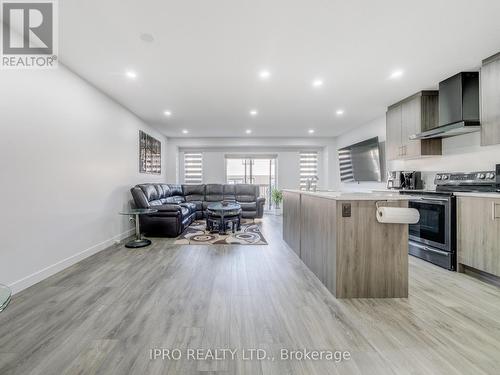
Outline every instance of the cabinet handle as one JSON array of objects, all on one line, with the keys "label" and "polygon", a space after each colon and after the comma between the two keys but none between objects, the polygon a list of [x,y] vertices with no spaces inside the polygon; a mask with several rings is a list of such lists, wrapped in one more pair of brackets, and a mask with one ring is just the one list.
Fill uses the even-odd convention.
[{"label": "cabinet handle", "polygon": [[492,220],[495,220],[500,219],[500,210],[498,210],[496,209],[500,207],[500,203],[492,202]]}]

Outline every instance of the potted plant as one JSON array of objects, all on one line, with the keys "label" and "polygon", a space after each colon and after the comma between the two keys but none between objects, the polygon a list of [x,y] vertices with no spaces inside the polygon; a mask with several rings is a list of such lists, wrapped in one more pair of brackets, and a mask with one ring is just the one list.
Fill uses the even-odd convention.
[{"label": "potted plant", "polygon": [[279,215],[281,214],[281,210],[280,205],[283,200],[283,195],[282,191],[276,188],[273,188],[271,192],[271,199],[274,205],[274,209],[276,214]]}]

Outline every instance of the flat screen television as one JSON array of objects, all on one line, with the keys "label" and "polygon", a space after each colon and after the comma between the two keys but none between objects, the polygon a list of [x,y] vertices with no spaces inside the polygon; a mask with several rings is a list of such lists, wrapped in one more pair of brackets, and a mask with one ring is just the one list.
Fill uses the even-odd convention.
[{"label": "flat screen television", "polygon": [[338,150],[339,161],[340,165],[340,176],[342,182],[366,182],[371,181],[378,182],[382,181],[380,149],[378,137],[376,137],[342,148]]}]

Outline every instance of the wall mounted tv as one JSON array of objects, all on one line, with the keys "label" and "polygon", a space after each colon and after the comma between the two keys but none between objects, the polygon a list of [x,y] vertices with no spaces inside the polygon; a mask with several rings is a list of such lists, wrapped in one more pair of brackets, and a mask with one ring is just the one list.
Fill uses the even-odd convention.
[{"label": "wall mounted tv", "polygon": [[382,181],[380,149],[378,137],[376,137],[339,149],[338,152],[340,167],[340,176],[342,182],[364,182],[373,181],[380,182]]}]

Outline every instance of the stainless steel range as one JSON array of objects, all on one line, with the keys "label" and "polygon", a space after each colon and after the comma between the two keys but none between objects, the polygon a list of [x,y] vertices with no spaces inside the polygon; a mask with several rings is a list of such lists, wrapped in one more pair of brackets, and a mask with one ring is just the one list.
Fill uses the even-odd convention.
[{"label": "stainless steel range", "polygon": [[416,209],[420,212],[420,222],[409,226],[409,254],[421,258],[449,270],[456,270],[456,199],[453,192],[487,192],[500,191],[495,170],[486,172],[462,173],[441,173],[436,175],[434,182],[437,190],[401,191],[401,194],[410,194],[415,196],[409,202],[409,206]]}]

